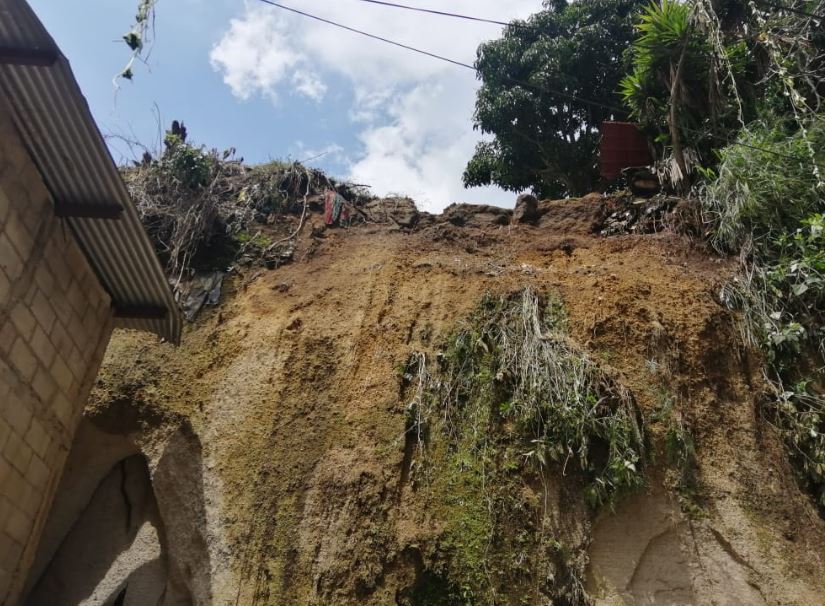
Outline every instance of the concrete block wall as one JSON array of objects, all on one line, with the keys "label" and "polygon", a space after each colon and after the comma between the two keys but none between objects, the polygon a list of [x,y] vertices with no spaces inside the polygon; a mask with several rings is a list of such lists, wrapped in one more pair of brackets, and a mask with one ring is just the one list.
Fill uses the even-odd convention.
[{"label": "concrete block wall", "polygon": [[75,431],[90,390],[95,379],[112,329],[111,301],[99,283],[65,222],[55,217],[49,194],[10,120],[0,117],[0,604],[11,606],[17,603]]}]

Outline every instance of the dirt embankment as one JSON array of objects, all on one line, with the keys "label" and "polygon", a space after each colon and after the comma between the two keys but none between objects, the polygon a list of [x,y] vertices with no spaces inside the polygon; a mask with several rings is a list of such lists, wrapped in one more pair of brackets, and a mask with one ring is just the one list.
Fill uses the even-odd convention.
[{"label": "dirt embankment", "polygon": [[[604,604],[819,604],[825,592],[825,525],[796,485],[779,438],[758,413],[762,389],[759,358],[740,346],[734,316],[717,302],[717,292],[734,267],[673,232],[603,237],[594,232],[594,224],[605,214],[599,197],[542,204],[535,225],[509,225],[509,215],[492,208],[454,207],[441,218],[423,218],[413,230],[394,224],[365,224],[346,230],[324,228],[320,216],[311,214],[290,265],[227,279],[220,307],[207,311],[188,329],[179,349],[125,331],[114,336],[89,410],[78,453],[105,441],[113,463],[138,452],[147,458],[156,498],[145,517],[161,530],[150,560],[164,563],[152,582],[166,584],[165,603],[232,604],[353,604],[440,603],[418,589],[432,577],[428,565],[438,546],[441,524],[423,506],[405,470],[405,394],[399,372],[414,351],[434,353],[487,292],[509,293],[529,286],[537,292],[558,291],[568,313],[570,336],[605,366],[615,369],[641,410],[650,447],[645,473],[649,489],[620,500],[615,511],[581,511],[575,523],[590,564],[583,582],[590,597]],[[65,538],[76,525],[68,512],[49,523],[49,542],[29,586],[47,586],[72,563]],[[694,439],[693,486],[686,492],[666,454],[662,409],[672,410]],[[75,492],[74,512],[97,500],[95,480],[68,473],[60,493]],[[119,560],[119,578],[110,566],[105,586],[128,600],[129,566]],[[547,513],[559,524],[570,524],[562,494]],[[523,596],[502,596],[499,603],[522,604]],[[135,522],[132,536],[143,536],[141,522]],[[98,469],[102,482],[111,469]]]}]

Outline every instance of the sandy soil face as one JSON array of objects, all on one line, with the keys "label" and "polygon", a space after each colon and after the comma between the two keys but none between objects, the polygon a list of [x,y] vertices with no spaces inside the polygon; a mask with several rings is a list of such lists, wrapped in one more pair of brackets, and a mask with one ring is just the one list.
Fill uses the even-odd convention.
[{"label": "sandy soil face", "polygon": [[[646,470],[650,490],[622,502],[615,512],[587,512],[580,526],[591,536],[587,590],[598,604],[818,604],[825,593],[825,525],[796,486],[779,439],[759,415],[760,359],[739,346],[734,317],[717,302],[716,294],[734,267],[675,234],[598,237],[591,232],[601,202],[592,196],[580,200],[542,203],[543,216],[537,226],[502,226],[496,216],[470,210],[462,221],[433,221],[410,232],[383,225],[365,225],[347,230],[324,230],[319,216],[311,215],[291,265],[229,279],[220,307],[204,313],[187,331],[179,350],[124,331],[114,338],[86,417],[106,433],[123,435],[149,459],[153,474],[183,424],[199,443],[201,529],[193,530],[190,515],[177,520],[174,507],[159,510],[169,536],[202,535],[198,571],[175,569],[177,593],[201,596],[197,604],[393,604],[420,580],[428,549],[438,541],[439,522],[426,514],[404,477],[405,396],[397,373],[414,350],[434,354],[457,323],[478,304],[485,292],[508,293],[526,287],[560,293],[569,314],[571,336],[603,363],[617,371],[641,408],[654,455]],[[698,491],[694,513],[684,513],[661,449],[662,429],[655,420],[665,389],[696,440]],[[165,486],[197,473],[190,461],[162,469]],[[153,558],[174,561],[181,558],[168,551]]]}]

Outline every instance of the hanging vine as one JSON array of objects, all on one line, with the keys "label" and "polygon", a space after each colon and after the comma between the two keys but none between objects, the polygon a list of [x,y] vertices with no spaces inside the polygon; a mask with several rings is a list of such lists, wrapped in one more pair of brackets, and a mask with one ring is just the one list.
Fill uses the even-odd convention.
[{"label": "hanging vine", "polygon": [[[808,150],[812,171],[817,181],[817,188],[825,186],[819,166],[816,159],[816,151],[809,135],[807,126],[815,116],[821,105],[820,83],[825,79],[825,63],[821,54],[810,50],[817,48],[811,39],[825,19],[819,19],[799,13],[788,12],[784,19],[786,28],[775,17],[769,22],[765,12],[757,7],[755,2],[751,0],[748,4],[760,32],[759,40],[770,58],[770,71],[767,79],[773,76],[781,83],[803,140]],[[797,79],[809,88],[807,98],[799,90]],[[821,10],[823,2],[817,7]]]},{"label": "hanging vine", "polygon": [[136,60],[145,61],[144,51],[151,45],[151,38],[154,30],[155,8],[158,0],[139,0],[135,21],[130,29],[122,38],[130,50],[129,59],[125,66],[115,77],[115,86],[120,78],[130,80],[134,77],[133,67]]}]

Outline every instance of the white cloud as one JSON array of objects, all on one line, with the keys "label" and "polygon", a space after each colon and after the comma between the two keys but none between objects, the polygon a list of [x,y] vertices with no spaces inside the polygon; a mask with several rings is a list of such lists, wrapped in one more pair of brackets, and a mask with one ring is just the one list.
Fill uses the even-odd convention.
[{"label": "white cloud", "polygon": [[[348,112],[330,119],[350,120],[359,132],[362,150],[347,150],[347,157],[355,157],[350,170],[353,180],[372,184],[377,193],[399,192],[411,194],[423,208],[436,211],[456,200],[511,204],[514,196],[493,188],[465,191],[460,177],[480,135],[472,130],[473,101],[478,84],[472,71],[376,41],[258,3],[248,3],[243,16],[231,22],[229,30],[212,51],[211,60],[235,95],[243,99],[258,93],[274,99],[280,94],[295,92],[319,101],[327,91],[323,75],[343,76],[351,85],[354,101]],[[472,64],[478,43],[501,34],[496,26],[362,4],[353,0],[302,0],[300,8],[305,11],[450,58]],[[503,20],[526,16],[542,8],[540,0],[452,0],[450,11]],[[444,10],[435,0],[421,0],[416,5]]]},{"label": "white cloud", "polygon": [[327,87],[319,76],[303,69],[298,69],[293,73],[292,82],[295,90],[299,93],[316,101],[322,100],[327,91]]},{"label": "white cloud", "polygon": [[244,18],[231,20],[229,30],[210,53],[210,61],[214,69],[222,72],[224,81],[236,96],[245,101],[257,93],[268,97],[273,101],[277,100],[278,88],[288,82],[291,90],[318,101],[322,99],[327,90],[326,86],[317,74],[312,73],[306,66],[308,62],[305,54],[290,44],[287,25],[274,11],[258,9],[254,10],[247,6]]}]

